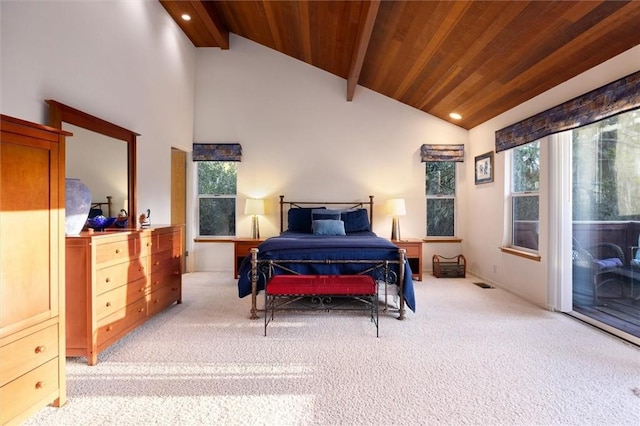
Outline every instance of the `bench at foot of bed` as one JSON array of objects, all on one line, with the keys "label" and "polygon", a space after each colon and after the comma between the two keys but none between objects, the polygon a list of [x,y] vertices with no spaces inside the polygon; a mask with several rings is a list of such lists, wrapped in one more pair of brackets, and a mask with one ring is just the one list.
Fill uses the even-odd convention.
[{"label": "bench at foot of bed", "polygon": [[[278,275],[271,278],[266,284],[265,297],[265,316],[264,335],[266,336],[268,323],[273,320],[275,311],[289,309],[342,310],[366,310],[370,312],[370,317],[376,328],[376,337],[378,337],[378,310],[377,287],[373,277],[366,275]],[[334,298],[345,298],[348,304],[353,301],[360,302],[360,307],[342,303],[334,303]],[[311,303],[298,303],[293,306],[293,302],[301,302],[305,298],[310,298]]]}]

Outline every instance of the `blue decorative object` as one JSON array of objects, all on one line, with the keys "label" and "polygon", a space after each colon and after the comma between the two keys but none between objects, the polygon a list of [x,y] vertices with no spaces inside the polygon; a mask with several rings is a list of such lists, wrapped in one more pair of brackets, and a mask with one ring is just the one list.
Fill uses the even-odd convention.
[{"label": "blue decorative object", "polygon": [[65,233],[68,235],[76,235],[81,232],[85,224],[91,205],[91,194],[87,186],[82,183],[78,178],[66,178],[65,187]]},{"label": "blue decorative object", "polygon": [[107,228],[113,225],[117,218],[113,217],[108,218],[104,216],[100,215],[93,218],[87,219],[87,225],[88,227],[98,231],[102,231]]}]

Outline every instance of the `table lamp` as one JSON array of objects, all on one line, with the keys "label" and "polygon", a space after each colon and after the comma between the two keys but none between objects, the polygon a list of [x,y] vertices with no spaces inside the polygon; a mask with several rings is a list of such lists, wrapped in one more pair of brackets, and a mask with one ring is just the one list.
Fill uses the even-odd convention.
[{"label": "table lamp", "polygon": [[259,230],[259,226],[258,215],[264,215],[264,199],[247,199],[245,206],[245,214],[252,215],[251,238],[256,239],[260,238]]},{"label": "table lamp", "polygon": [[386,211],[388,215],[392,216],[392,224],[391,241],[399,241],[401,237],[400,236],[400,231],[399,216],[403,216],[406,215],[406,207],[404,199],[398,198],[400,199],[391,199],[387,200],[385,205]]}]

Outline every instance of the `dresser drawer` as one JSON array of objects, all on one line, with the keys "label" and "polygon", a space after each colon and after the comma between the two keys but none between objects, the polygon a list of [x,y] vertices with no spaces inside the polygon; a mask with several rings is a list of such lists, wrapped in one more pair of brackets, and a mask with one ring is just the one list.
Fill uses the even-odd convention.
[{"label": "dresser drawer", "polygon": [[162,287],[150,294],[150,299],[148,305],[148,312],[150,316],[155,314],[163,310],[168,306],[175,302],[181,301],[181,287],[179,283],[178,285]]},{"label": "dresser drawer", "polygon": [[175,248],[179,248],[181,243],[180,238],[180,232],[164,232],[155,234],[156,239],[155,239],[152,252],[159,252],[167,250],[172,250]]},{"label": "dresser drawer", "polygon": [[152,274],[160,270],[169,268],[174,270],[180,272],[181,263],[179,255],[176,254],[171,250],[165,251],[151,255],[150,268]]},{"label": "dresser drawer", "polygon": [[179,287],[181,283],[181,274],[179,271],[179,263],[177,263],[173,269],[163,269],[151,274],[150,285],[150,291],[152,292],[162,287],[169,287],[167,286]]},{"label": "dresser drawer", "polygon": [[398,244],[400,247],[405,249],[406,251],[406,256],[409,257],[417,257],[421,255],[422,245],[420,244]]},{"label": "dresser drawer", "polygon": [[0,390],[0,405],[2,408],[1,419],[3,423],[11,420],[33,406],[41,405],[44,406],[52,401],[52,396],[59,392],[58,373],[59,373],[58,362],[58,358],[55,357],[39,367],[19,377],[3,386]]},{"label": "dresser drawer", "polygon": [[235,255],[238,256],[245,257],[249,255],[252,248],[256,248],[260,243],[258,240],[258,242],[254,241],[237,241],[234,246],[235,250]]},{"label": "dresser drawer", "polygon": [[121,263],[96,270],[96,290],[97,294],[100,294],[121,286],[125,284],[145,277],[147,257],[141,257],[139,258],[135,258],[128,262]]},{"label": "dresser drawer", "polygon": [[99,295],[96,299],[96,305],[94,308],[96,311],[96,318],[99,320],[115,312],[124,308],[137,300],[145,297],[147,286],[147,280],[143,278],[138,280],[121,286]]},{"label": "dresser drawer", "polygon": [[98,320],[98,344],[99,350],[106,343],[118,338],[126,331],[145,320],[147,313],[147,302],[145,297],[108,316]]},{"label": "dresser drawer", "polygon": [[143,256],[147,256],[152,252],[154,244],[153,239],[150,233],[145,233],[140,236],[139,246],[140,248],[140,254]]},{"label": "dresser drawer", "polygon": [[49,327],[36,332],[21,339],[15,341],[0,348],[0,385],[3,385],[15,379],[25,373],[41,365],[57,356],[58,352],[58,338],[57,325],[53,325]]},{"label": "dresser drawer", "polygon": [[138,254],[140,251],[140,237],[136,235],[132,235],[128,238],[111,242],[102,242],[96,246],[96,260],[97,264],[108,263],[118,261],[123,261]]}]

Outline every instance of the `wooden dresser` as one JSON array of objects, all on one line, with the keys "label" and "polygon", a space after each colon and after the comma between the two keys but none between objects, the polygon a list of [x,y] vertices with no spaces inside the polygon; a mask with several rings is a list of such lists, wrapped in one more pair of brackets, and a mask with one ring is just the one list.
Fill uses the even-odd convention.
[{"label": "wooden dresser", "polygon": [[65,403],[66,396],[64,341],[65,337],[64,322],[65,305],[64,286],[65,180],[65,139],[70,133],[1,115],[0,173],[0,424],[17,424],[49,403],[59,406]]},{"label": "wooden dresser", "polygon": [[66,344],[67,356],[85,356],[89,365],[95,365],[100,352],[156,314],[175,302],[181,303],[182,293],[181,282],[182,230],[181,226],[165,226],[148,229],[130,230],[107,230],[103,232],[83,232],[77,236],[66,236],[66,301],[67,305]]}]

